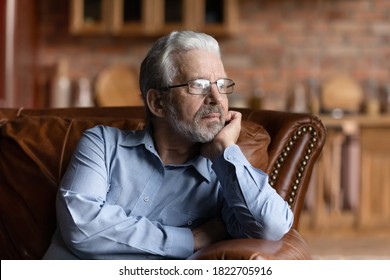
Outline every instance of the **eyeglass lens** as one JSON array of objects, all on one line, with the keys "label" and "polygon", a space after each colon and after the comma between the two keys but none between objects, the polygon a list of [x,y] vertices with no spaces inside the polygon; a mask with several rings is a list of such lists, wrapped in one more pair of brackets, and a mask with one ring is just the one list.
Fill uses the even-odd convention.
[{"label": "eyeglass lens", "polygon": [[223,94],[228,94],[233,92],[233,89],[234,83],[232,80],[228,79],[220,79],[215,82],[210,82],[209,80],[203,79],[196,79],[198,80],[189,81],[188,84],[189,92],[192,94],[208,94],[211,90],[211,86],[212,84],[216,84],[218,91]]}]

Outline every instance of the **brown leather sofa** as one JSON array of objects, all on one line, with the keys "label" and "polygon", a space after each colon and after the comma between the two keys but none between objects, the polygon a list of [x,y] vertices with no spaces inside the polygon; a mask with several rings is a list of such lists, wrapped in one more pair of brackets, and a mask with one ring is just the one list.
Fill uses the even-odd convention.
[{"label": "brown leather sofa", "polygon": [[[98,124],[105,124],[127,129],[139,129],[143,127],[143,107],[103,107],[99,108],[27,109],[0,108],[0,259],[40,259],[48,247],[56,226],[55,199],[57,187],[66,167],[76,143],[84,130]],[[270,241],[254,239],[225,240],[195,253],[190,259],[310,259],[310,251],[298,230],[299,217],[314,165],[324,145],[326,132],[322,123],[317,117],[307,114],[299,114],[271,111],[252,111],[248,109],[239,109],[243,114],[243,122],[241,134],[238,143],[252,164],[270,174],[270,183],[288,202],[293,210],[295,219],[292,230],[280,241]]]}]

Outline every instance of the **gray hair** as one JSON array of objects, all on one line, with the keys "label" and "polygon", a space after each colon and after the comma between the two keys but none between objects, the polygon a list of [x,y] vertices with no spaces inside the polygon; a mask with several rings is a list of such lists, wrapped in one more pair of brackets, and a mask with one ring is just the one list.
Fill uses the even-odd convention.
[{"label": "gray hair", "polygon": [[190,31],[175,31],[157,40],[148,52],[141,65],[139,83],[143,99],[146,100],[146,95],[149,89],[159,89],[169,86],[172,81],[178,73],[179,69],[179,63],[176,59],[177,54],[193,50],[203,50],[215,53],[220,57],[221,56],[219,44],[212,36],[202,33]]}]

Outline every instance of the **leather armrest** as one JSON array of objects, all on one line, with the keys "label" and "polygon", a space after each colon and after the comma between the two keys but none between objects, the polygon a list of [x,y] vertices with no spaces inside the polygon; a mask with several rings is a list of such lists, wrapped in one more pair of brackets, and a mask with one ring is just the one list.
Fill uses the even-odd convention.
[{"label": "leather armrest", "polygon": [[277,241],[254,239],[234,239],[222,241],[211,245],[198,251],[192,255],[189,259],[196,260],[254,260],[258,259],[275,260],[303,260],[311,259],[311,257],[306,243],[297,230],[291,229],[281,240]]}]

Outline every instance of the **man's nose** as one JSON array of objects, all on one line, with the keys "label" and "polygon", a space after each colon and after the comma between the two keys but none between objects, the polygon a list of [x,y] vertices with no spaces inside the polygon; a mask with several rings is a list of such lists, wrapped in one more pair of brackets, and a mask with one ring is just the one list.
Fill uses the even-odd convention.
[{"label": "man's nose", "polygon": [[218,90],[217,85],[216,83],[212,83],[211,85],[210,83],[210,88],[209,92],[206,97],[206,101],[209,103],[219,103],[221,101],[222,95]]}]

